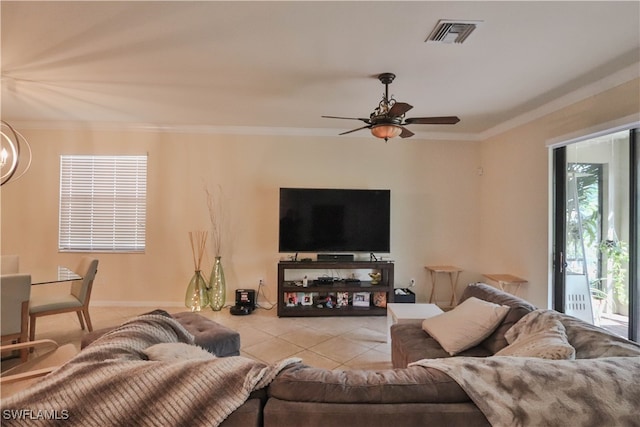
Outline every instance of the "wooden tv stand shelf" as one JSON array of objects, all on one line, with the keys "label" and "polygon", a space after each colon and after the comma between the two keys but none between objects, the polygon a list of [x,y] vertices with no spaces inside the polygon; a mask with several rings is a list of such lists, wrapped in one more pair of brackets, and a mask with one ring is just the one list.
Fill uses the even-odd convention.
[{"label": "wooden tv stand shelf", "polygon": [[[277,313],[279,317],[326,316],[386,316],[386,304],[382,307],[374,306],[374,298],[384,293],[386,302],[394,302],[394,263],[384,261],[280,261],[278,265],[278,298]],[[327,270],[331,272],[339,270],[367,270],[371,272],[379,272],[381,276],[378,284],[372,284],[370,280],[348,281],[343,277],[339,280],[329,280],[329,283],[317,284],[318,274],[314,272],[314,278],[307,275],[307,286],[302,286],[303,280],[299,277],[292,279],[287,277],[287,272],[305,277],[304,270],[314,271],[321,270]],[[333,299],[332,303],[327,304],[327,296]],[[366,303],[366,294],[369,294],[369,304]],[[344,305],[346,292],[348,299],[348,303]],[[354,297],[357,301],[354,307]]]}]

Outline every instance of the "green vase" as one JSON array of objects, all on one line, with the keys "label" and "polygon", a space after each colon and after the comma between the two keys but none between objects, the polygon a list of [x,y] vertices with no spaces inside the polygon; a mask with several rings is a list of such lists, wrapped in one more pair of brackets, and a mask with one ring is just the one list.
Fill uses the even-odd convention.
[{"label": "green vase", "polygon": [[207,293],[207,283],[200,270],[196,270],[188,285],[185,298],[185,306],[193,312],[198,312],[209,304],[209,297]]},{"label": "green vase", "polygon": [[211,307],[214,311],[219,311],[224,307],[226,299],[226,285],[225,278],[220,256],[216,256],[211,275],[209,285],[209,300]]}]

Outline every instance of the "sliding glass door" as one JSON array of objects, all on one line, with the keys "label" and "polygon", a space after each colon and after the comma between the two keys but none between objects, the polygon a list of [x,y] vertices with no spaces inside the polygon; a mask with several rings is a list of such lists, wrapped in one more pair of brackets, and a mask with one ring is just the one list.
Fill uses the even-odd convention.
[{"label": "sliding glass door", "polygon": [[559,147],[554,152],[554,213],[555,217],[554,284],[554,308],[605,328],[625,337],[638,338],[637,319],[638,302],[637,263],[631,256],[637,252],[637,241],[634,216],[638,201],[634,193],[636,177],[634,156],[635,132],[626,130]]}]

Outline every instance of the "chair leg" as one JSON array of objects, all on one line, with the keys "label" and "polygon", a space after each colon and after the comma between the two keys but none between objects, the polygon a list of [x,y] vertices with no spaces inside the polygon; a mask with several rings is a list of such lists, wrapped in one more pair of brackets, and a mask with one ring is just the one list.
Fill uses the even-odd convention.
[{"label": "chair leg", "polygon": [[29,325],[30,330],[29,331],[29,340],[34,342],[35,338],[36,317],[37,316],[32,316],[34,315],[30,316]]},{"label": "chair leg", "polygon": [[27,348],[25,348],[20,350],[20,358],[22,363],[24,363],[28,361],[29,349]]},{"label": "chair leg", "polygon": [[89,314],[88,308],[84,308],[82,312],[86,321],[87,325],[88,331],[92,333],[93,329],[91,321]]},{"label": "chair leg", "polygon": [[85,328],[84,322],[81,311],[76,311],[80,324],[82,330],[86,329]]}]

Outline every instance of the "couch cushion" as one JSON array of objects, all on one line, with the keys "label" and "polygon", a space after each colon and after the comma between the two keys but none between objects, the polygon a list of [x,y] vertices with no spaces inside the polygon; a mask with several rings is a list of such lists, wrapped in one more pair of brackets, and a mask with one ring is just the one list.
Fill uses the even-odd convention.
[{"label": "couch cushion", "polygon": [[180,323],[194,336],[195,344],[203,348],[219,357],[236,356],[240,354],[240,337],[239,333],[225,326],[194,312],[182,312],[171,315]]},{"label": "couch cushion", "polygon": [[268,390],[269,396],[283,400],[307,402],[346,403],[426,403],[430,402],[447,403],[468,402],[469,398],[459,385],[448,376],[438,370],[417,366],[404,369],[392,369],[376,371],[370,370],[329,370],[297,364],[286,368],[270,383]]},{"label": "couch cushion", "polygon": [[509,307],[490,302],[474,297],[469,297],[452,310],[426,319],[422,322],[422,328],[431,336],[451,355],[455,355],[478,344],[490,335],[498,326],[509,311]]},{"label": "couch cushion", "polygon": [[507,331],[525,315],[537,308],[528,302],[518,297],[500,290],[484,283],[472,283],[466,287],[460,299],[460,303],[469,298],[474,297],[498,304],[505,305],[511,308],[500,324],[491,335],[480,344],[492,354],[494,354],[508,345],[504,336]]},{"label": "couch cushion", "polygon": [[428,426],[436,427],[440,426],[453,427],[491,427],[483,413],[472,402],[458,403],[398,403],[386,404],[374,403],[336,404],[328,403],[287,401],[270,397],[264,409],[264,425],[272,427],[333,427],[338,426],[361,427],[405,427]]},{"label": "couch cushion", "polygon": [[[421,329],[421,321],[414,323],[405,323],[395,324],[391,326],[392,361],[394,368],[406,368],[408,364],[425,358],[430,358],[428,359],[451,357],[438,343],[438,342]],[[458,354],[458,356],[481,357],[489,356],[493,354],[486,349],[480,346],[475,346]]]},{"label": "couch cushion", "polygon": [[[174,318],[190,333],[194,336],[195,344],[203,348],[218,357],[236,356],[240,354],[240,337],[239,333],[227,327],[194,312],[182,312],[171,315],[163,310],[155,310],[146,314],[156,314]],[[100,337],[106,333],[112,331],[115,327],[107,328],[96,330],[83,336],[81,343],[81,348],[85,348]]]}]

